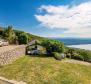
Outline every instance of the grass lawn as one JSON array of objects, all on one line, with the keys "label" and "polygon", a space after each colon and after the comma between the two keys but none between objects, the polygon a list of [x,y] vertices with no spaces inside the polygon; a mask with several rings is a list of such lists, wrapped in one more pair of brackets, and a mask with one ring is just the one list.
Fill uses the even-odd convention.
[{"label": "grass lawn", "polygon": [[[29,84],[91,84],[91,66],[82,65],[78,64],[68,63],[64,62],[64,60],[60,61],[58,61],[51,57],[40,57],[30,56],[32,57],[28,56],[23,56],[25,57],[22,57],[17,60],[11,64],[3,66],[0,67],[0,76],[1,76],[5,77],[9,79],[13,79],[19,81],[20,81],[20,80],[25,82]],[[68,60],[67,58],[66,60]]]}]

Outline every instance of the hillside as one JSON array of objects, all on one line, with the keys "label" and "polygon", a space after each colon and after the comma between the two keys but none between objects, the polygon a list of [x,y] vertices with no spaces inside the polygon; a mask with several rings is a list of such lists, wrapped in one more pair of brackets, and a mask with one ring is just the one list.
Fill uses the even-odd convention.
[{"label": "hillside", "polygon": [[91,65],[86,65],[78,63],[66,62],[70,60],[69,59],[65,59],[61,61],[58,61],[51,57],[39,56],[40,57],[30,56],[32,57],[28,56],[23,56],[25,57],[22,57],[11,64],[4,66],[0,67],[0,76],[6,77],[6,78],[10,79],[14,79],[18,81],[20,81],[20,80],[28,83],[29,84],[90,84],[91,82]]},{"label": "hillside", "polygon": [[22,33],[26,33],[28,35],[30,35],[28,36],[32,39],[30,40],[35,39],[41,40],[45,39],[45,38],[35,35],[32,34],[24,31],[16,30],[14,28],[14,32],[17,34],[18,32],[19,34]]},{"label": "hillside", "polygon": [[0,39],[5,39],[6,40],[11,44],[26,44],[32,40],[36,39],[41,41],[47,39],[36,35],[34,35],[32,34],[21,30],[17,30],[11,26],[9,26],[7,27],[3,28],[5,27],[0,27]]},{"label": "hillside", "polygon": [[[16,35],[18,32],[19,34],[24,33],[28,34],[31,38],[32,39],[39,39],[40,40],[45,38],[35,35],[34,35],[30,33],[28,33],[24,31],[13,29]],[[7,27],[3,28],[5,27],[0,27],[0,37],[3,37],[3,34],[2,34],[5,29],[9,27]],[[12,26],[12,28],[13,28],[13,27]]]},{"label": "hillside", "polygon": [[[26,44],[30,41],[34,39],[37,39],[41,41],[41,45],[45,47],[47,52],[51,52],[45,56],[40,54],[40,55],[37,56],[33,55],[27,55],[22,57],[18,59],[14,62],[11,64],[6,65],[4,66],[0,66],[0,76],[10,79],[13,79],[17,81],[23,81],[29,84],[90,84],[91,82],[91,64],[87,62],[90,62],[91,62],[91,52],[89,51],[79,49],[75,49],[66,47],[65,46],[62,42],[49,39],[41,37],[34,35],[31,34],[23,31],[15,30],[10,26],[6,27],[8,28],[0,28],[0,34],[1,38],[3,38],[7,40],[11,43],[13,43],[17,41],[19,41],[19,44]],[[67,56],[66,57],[68,56],[68,58],[72,58],[72,60],[70,59],[63,59],[60,61],[59,61],[53,58],[56,57],[61,58],[61,53],[63,53]],[[76,61],[78,60],[82,60],[83,61]],[[77,59],[77,60],[73,60],[73,59]],[[85,60],[86,62],[84,62]]]}]

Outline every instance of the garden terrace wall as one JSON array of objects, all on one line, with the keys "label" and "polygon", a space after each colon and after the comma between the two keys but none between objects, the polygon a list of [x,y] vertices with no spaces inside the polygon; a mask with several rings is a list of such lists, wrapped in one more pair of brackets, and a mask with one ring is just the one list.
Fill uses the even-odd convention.
[{"label": "garden terrace wall", "polygon": [[0,65],[4,65],[9,64],[16,60],[18,58],[25,55],[25,50],[26,46],[24,45],[20,45],[14,49],[1,53],[0,54]]}]

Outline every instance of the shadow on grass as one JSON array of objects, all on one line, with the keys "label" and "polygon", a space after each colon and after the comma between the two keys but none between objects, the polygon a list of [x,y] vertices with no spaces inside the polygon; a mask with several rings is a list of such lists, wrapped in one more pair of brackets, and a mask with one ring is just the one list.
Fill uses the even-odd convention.
[{"label": "shadow on grass", "polygon": [[52,57],[54,56],[48,55],[44,54],[46,55],[42,54],[44,55],[26,55],[26,56],[30,57],[34,57],[45,58]]}]

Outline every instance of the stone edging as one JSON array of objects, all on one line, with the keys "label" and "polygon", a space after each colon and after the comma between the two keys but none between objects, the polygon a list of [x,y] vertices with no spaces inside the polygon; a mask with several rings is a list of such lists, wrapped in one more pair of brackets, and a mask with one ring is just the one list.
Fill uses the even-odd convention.
[{"label": "stone edging", "polygon": [[22,81],[18,82],[13,80],[9,80],[3,77],[0,77],[0,84],[26,84],[26,83]]}]

